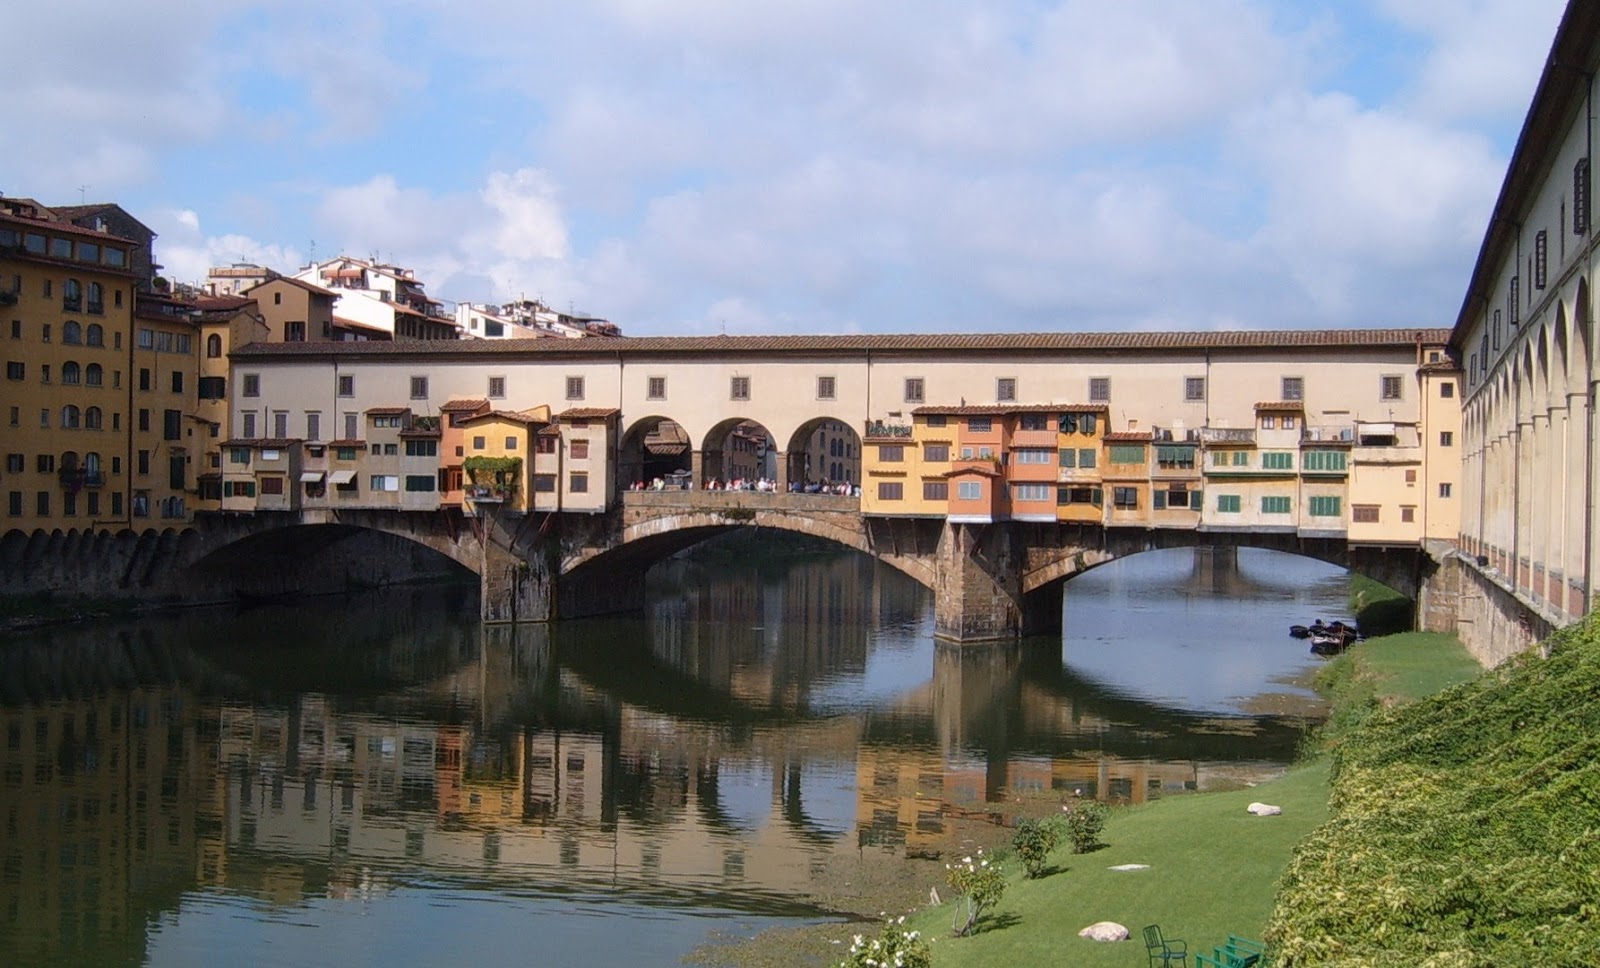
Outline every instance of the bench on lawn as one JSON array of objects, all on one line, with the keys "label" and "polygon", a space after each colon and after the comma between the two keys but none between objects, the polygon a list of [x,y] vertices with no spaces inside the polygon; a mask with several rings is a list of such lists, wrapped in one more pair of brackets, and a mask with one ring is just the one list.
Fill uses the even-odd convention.
[{"label": "bench on lawn", "polygon": [[1226,942],[1222,945],[1215,947],[1210,955],[1199,953],[1195,954],[1196,968],[1254,968],[1262,962],[1265,951],[1263,943],[1230,934]]}]

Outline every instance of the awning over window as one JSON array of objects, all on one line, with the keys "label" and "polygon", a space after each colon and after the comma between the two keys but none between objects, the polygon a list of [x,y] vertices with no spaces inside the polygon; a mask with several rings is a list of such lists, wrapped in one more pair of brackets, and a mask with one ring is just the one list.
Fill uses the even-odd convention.
[{"label": "awning over window", "polygon": [[347,485],[355,481],[357,472],[352,470],[340,470],[332,473],[329,478],[330,482],[337,486],[343,485]]},{"label": "awning over window", "polygon": [[300,483],[314,483],[321,482],[324,477],[324,471],[305,471],[300,476]]}]

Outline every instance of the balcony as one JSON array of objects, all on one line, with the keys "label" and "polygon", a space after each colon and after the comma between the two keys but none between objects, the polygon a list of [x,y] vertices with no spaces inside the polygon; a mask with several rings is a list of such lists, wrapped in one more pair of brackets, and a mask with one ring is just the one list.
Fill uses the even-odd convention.
[{"label": "balcony", "polygon": [[1200,439],[1203,443],[1212,444],[1233,444],[1254,445],[1256,438],[1256,432],[1254,428],[1220,428],[1206,427],[1200,429]]},{"label": "balcony", "polygon": [[63,468],[58,472],[61,487],[73,492],[83,489],[97,489],[103,487],[105,483],[105,476],[103,472],[97,471],[90,471],[79,468]]},{"label": "balcony", "polygon": [[1337,425],[1308,425],[1303,428],[1301,440],[1312,442],[1352,442],[1355,437],[1354,426],[1350,424],[1341,424]]},{"label": "balcony", "polygon": [[912,438],[912,426],[904,424],[892,424],[875,420],[866,422],[864,437],[869,438],[908,439]]}]

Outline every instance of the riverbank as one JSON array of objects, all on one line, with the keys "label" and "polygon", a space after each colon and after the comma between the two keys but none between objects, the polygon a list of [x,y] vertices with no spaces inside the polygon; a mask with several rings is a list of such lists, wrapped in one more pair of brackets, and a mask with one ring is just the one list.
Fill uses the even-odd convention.
[{"label": "riverbank", "polygon": [[[1127,965],[1132,944],[1103,944],[1077,938],[1078,930],[1099,920],[1117,921],[1136,933],[1146,924],[1159,923],[1168,936],[1187,940],[1192,950],[1221,942],[1229,933],[1262,938],[1274,907],[1279,882],[1297,846],[1328,822],[1333,757],[1318,746],[1306,762],[1278,778],[1246,789],[1173,797],[1112,812],[1099,850],[1076,856],[1061,848],[1052,858],[1056,871],[1039,880],[1024,879],[1016,862],[1004,861],[1011,878],[991,920],[972,938],[951,938],[952,905],[928,906],[929,889],[948,897],[943,863],[899,861],[912,869],[898,877],[863,858],[849,897],[832,897],[834,910],[905,912],[908,925],[932,939],[936,966],[1014,966],[1020,964]],[[1453,636],[1407,633],[1367,641],[1322,668],[1316,684],[1329,698],[1333,713],[1318,742],[1334,748],[1374,714],[1482,673]],[[777,932],[700,952],[700,963],[760,968],[782,965],[836,965],[845,955],[851,934],[876,934],[876,924],[827,924]],[[1005,852],[1012,830],[993,826],[967,832],[964,848]],[[1244,808],[1256,800],[1282,807],[1279,816],[1256,817]],[[1133,872],[1110,869],[1125,864],[1149,865]],[[1038,803],[1032,813],[1054,810],[1054,803]]]}]

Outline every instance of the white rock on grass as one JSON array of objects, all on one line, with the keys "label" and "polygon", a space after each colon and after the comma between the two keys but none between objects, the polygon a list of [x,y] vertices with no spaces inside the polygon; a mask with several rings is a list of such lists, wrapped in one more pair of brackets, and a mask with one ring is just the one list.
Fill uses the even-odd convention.
[{"label": "white rock on grass", "polygon": [[1283,812],[1281,807],[1260,802],[1252,802],[1247,807],[1247,811],[1258,816],[1272,816],[1279,815]]},{"label": "white rock on grass", "polygon": [[1110,866],[1108,870],[1117,871],[1132,871],[1148,869],[1150,865],[1134,863]]},{"label": "white rock on grass", "polygon": [[1099,942],[1114,942],[1128,940],[1129,932],[1125,926],[1115,922],[1103,921],[1091,925],[1081,930],[1078,936]]}]

